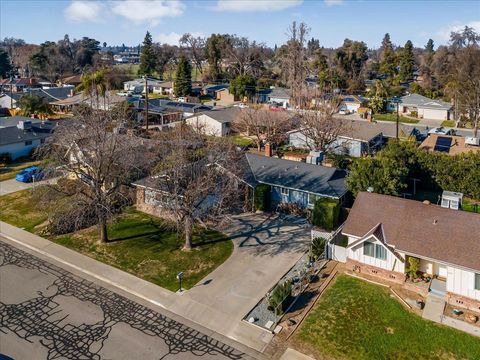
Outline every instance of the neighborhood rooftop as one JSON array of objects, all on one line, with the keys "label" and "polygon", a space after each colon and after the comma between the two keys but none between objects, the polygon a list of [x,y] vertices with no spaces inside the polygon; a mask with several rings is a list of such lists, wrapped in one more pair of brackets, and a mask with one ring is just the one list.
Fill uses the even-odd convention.
[{"label": "neighborhood rooftop", "polygon": [[385,242],[397,250],[410,254],[424,257],[478,271],[480,270],[480,215],[474,213],[444,208],[437,205],[427,204],[417,201],[373,193],[361,192],[357,197],[342,231],[345,234],[363,237],[380,223],[383,227],[385,238]]},{"label": "neighborhood rooftop", "polygon": [[434,109],[442,109],[447,110],[453,107],[448,103],[441,100],[433,100],[424,96],[417,94],[409,94],[401,98],[401,105],[407,106],[405,105],[415,106],[423,108]]},{"label": "neighborhood rooftop", "polygon": [[299,162],[247,153],[246,158],[254,178],[256,182],[303,191],[310,193],[338,198],[342,196],[347,192],[345,182],[346,173],[344,170]]}]

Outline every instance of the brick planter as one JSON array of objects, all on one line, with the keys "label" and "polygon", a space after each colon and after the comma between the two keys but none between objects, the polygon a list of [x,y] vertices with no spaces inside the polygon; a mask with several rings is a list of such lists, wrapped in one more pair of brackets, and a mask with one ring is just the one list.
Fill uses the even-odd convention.
[{"label": "brick planter", "polygon": [[447,302],[453,306],[457,306],[463,308],[465,308],[472,311],[479,312],[480,312],[480,301],[479,301],[469,298],[456,294],[448,292],[447,293],[447,297],[446,295]]},{"label": "brick planter", "polygon": [[352,270],[356,269],[354,272],[361,274],[365,274],[383,279],[392,282],[399,284],[403,284],[405,281],[406,275],[402,273],[390,271],[373,266],[361,263],[357,261],[347,258],[346,265],[347,269]]}]

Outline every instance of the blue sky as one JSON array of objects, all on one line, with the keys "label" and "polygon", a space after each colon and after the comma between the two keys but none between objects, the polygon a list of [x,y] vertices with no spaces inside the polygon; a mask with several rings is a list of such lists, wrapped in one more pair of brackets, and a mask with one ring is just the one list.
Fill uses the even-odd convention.
[{"label": "blue sky", "polygon": [[176,44],[180,35],[187,32],[206,36],[212,33],[234,33],[271,45],[284,43],[286,30],[293,20],[306,22],[311,29],[310,35],[319,39],[323,47],[339,47],[345,38],[365,41],[369,47],[378,47],[384,34],[389,32],[394,43],[402,46],[409,38],[417,46],[423,46],[429,38],[434,39],[436,45],[447,43],[450,31],[469,25],[480,31],[480,1],[412,0],[383,1],[379,0],[218,0],[212,1],[178,0],[166,1],[162,0],[82,1],[57,0],[53,1],[0,0],[0,37],[16,37],[38,44],[47,40],[58,40],[68,33],[72,39],[88,36],[111,45],[117,44],[138,45],[148,29],[157,42]]}]

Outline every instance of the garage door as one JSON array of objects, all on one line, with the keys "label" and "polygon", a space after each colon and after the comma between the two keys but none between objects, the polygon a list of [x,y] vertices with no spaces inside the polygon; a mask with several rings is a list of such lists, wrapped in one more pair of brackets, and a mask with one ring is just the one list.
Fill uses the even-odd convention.
[{"label": "garage door", "polygon": [[428,119],[443,120],[447,119],[447,111],[443,110],[429,109],[424,109],[423,116],[423,118]]}]

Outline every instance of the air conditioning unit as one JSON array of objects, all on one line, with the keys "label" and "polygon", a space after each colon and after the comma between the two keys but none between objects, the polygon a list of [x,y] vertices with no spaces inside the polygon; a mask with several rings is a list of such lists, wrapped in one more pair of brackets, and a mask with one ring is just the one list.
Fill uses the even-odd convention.
[{"label": "air conditioning unit", "polygon": [[446,208],[457,210],[461,209],[463,198],[463,194],[458,192],[444,191],[443,191],[441,199],[441,207]]},{"label": "air conditioning unit", "polygon": [[468,136],[466,137],[465,138],[465,144],[477,146],[480,146],[480,137],[474,137]]}]

